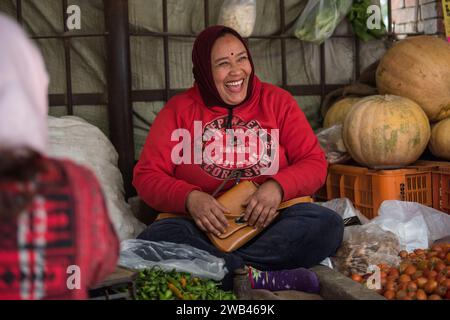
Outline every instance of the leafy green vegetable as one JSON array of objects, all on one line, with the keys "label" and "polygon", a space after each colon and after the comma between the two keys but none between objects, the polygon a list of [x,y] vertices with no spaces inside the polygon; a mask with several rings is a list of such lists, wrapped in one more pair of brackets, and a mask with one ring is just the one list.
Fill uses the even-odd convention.
[{"label": "leafy green vegetable", "polygon": [[382,38],[386,33],[386,28],[384,23],[382,18],[380,22],[381,29],[367,29],[367,21],[372,14],[367,13],[367,8],[372,4],[370,0],[354,0],[352,7],[347,17],[350,22],[355,33],[360,39],[366,42],[367,41]]},{"label": "leafy green vegetable", "polygon": [[155,267],[140,272],[136,280],[137,298],[139,300],[227,300],[236,300],[236,296],[231,292],[224,291],[218,288],[219,283],[212,280],[206,280],[194,277],[187,273],[178,272],[174,270],[170,272],[166,272],[157,267]]},{"label": "leafy green vegetable", "polygon": [[332,35],[336,27],[342,20],[349,11],[352,4],[352,0],[323,0],[319,1],[315,0],[310,0],[303,11],[296,23],[295,32],[295,36],[301,40],[310,42],[320,44]]}]

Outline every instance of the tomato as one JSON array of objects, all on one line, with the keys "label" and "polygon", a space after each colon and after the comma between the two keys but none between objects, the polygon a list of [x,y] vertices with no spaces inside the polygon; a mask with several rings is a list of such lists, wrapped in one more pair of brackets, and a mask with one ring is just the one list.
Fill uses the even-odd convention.
[{"label": "tomato", "polygon": [[418,288],[419,288],[423,289],[428,281],[428,279],[424,277],[421,277],[416,280],[417,282]]},{"label": "tomato", "polygon": [[351,279],[357,282],[361,283],[363,279],[361,276],[362,275],[356,274],[352,274],[351,277]]},{"label": "tomato", "polygon": [[391,281],[387,281],[385,288],[386,291],[396,291],[398,287],[399,286],[395,283],[397,282]]},{"label": "tomato", "polygon": [[406,259],[404,258],[408,257],[408,252],[405,250],[403,250],[399,252],[399,256],[403,259]]},{"label": "tomato", "polygon": [[389,300],[394,300],[396,295],[395,291],[391,290],[387,290],[386,292],[385,290],[384,297]]},{"label": "tomato", "polygon": [[447,259],[445,259],[447,264],[450,264],[450,253],[447,253],[446,258]]},{"label": "tomato", "polygon": [[427,296],[424,290],[420,289],[418,289],[416,293],[416,296],[417,300],[427,300]]},{"label": "tomato", "polygon": [[411,276],[417,271],[417,269],[414,265],[410,265],[405,268],[407,269],[405,269],[403,274],[405,274]]},{"label": "tomato", "polygon": [[437,287],[438,283],[434,280],[429,280],[426,284],[424,288],[425,292],[429,294],[433,293],[434,291]]},{"label": "tomato", "polygon": [[428,299],[429,300],[442,300],[442,299],[439,295],[435,294],[433,294],[429,296]]},{"label": "tomato", "polygon": [[409,282],[407,285],[407,290],[410,292],[414,292],[418,290],[418,288],[417,284],[413,282]]},{"label": "tomato", "polygon": [[450,289],[448,289],[446,293],[445,298],[446,300],[450,300]]},{"label": "tomato", "polygon": [[438,272],[434,270],[433,270],[431,271],[430,271],[428,275],[428,279],[436,279],[436,278],[438,274]]},{"label": "tomato", "polygon": [[403,274],[399,277],[399,282],[402,283],[407,283],[411,281],[411,277],[409,275]]}]

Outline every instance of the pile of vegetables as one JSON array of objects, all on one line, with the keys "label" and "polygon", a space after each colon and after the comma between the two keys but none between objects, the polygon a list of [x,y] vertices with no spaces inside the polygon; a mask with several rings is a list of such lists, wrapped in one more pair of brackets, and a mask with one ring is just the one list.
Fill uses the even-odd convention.
[{"label": "pile of vegetables", "polygon": [[[442,160],[450,160],[450,137],[449,133],[450,122],[450,44],[441,39],[431,36],[420,36],[409,38],[398,42],[388,50],[379,63],[376,72],[376,84],[380,95],[372,95],[353,103],[348,97],[339,101],[329,109],[325,116],[324,127],[341,122],[343,123],[342,134],[346,149],[352,158],[361,165],[376,169],[396,169],[412,164],[420,157],[428,146],[433,155]],[[430,122],[433,127],[430,131]]]},{"label": "pile of vegetables", "polygon": [[218,288],[218,283],[212,280],[201,279],[197,277],[193,277],[188,273],[184,273],[173,270],[170,272],[166,272],[157,267],[155,268],[147,269],[140,272],[136,280],[137,300],[236,300],[235,295],[231,292],[224,291]]},{"label": "pile of vegetables", "polygon": [[[438,244],[427,250],[417,249],[410,253],[406,251],[402,251],[398,254],[402,260],[398,267],[395,267],[384,264],[379,264],[382,288],[376,291],[389,300],[450,300],[450,244],[446,244]],[[371,274],[352,274],[351,278],[356,281],[365,285]]]},{"label": "pile of vegetables", "polygon": [[450,117],[450,44],[443,40],[432,36],[419,36],[400,41],[388,50],[381,60],[376,72],[376,83],[380,94],[387,94],[396,95],[411,99],[423,109],[432,123],[437,123],[430,145],[430,150],[435,156],[450,161],[450,141],[447,129],[449,125],[445,122],[439,123]]}]

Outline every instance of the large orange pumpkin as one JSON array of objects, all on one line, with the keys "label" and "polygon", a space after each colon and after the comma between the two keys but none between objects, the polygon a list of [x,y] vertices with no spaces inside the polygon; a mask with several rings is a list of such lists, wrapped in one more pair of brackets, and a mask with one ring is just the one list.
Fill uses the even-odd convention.
[{"label": "large orange pumpkin", "polygon": [[434,125],[431,131],[431,136],[429,144],[430,151],[436,156],[450,161],[450,117],[441,121]]},{"label": "large orange pumpkin", "polygon": [[343,123],[347,114],[351,108],[356,102],[360,100],[360,98],[352,97],[347,97],[335,102],[327,112],[325,116],[323,127],[328,128],[334,125],[341,124]]},{"label": "large orange pumpkin", "polygon": [[364,166],[377,169],[398,168],[409,164],[417,160],[426,148],[430,137],[430,125],[426,114],[416,103],[409,99],[391,95],[376,95],[364,98],[354,105],[347,115],[343,125],[343,138],[346,148],[353,159]]},{"label": "large orange pumpkin", "polygon": [[419,104],[423,109],[431,121],[438,121],[445,118],[450,117],[450,44],[441,39],[430,36],[420,36],[409,38],[399,42],[389,49],[380,62],[376,74],[376,80],[378,89],[380,94],[391,94],[409,98]]}]

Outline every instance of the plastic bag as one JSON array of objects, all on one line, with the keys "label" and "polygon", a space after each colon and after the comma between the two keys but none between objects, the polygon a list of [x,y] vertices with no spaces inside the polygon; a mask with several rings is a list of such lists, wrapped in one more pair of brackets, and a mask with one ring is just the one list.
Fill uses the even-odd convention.
[{"label": "plastic bag", "polygon": [[338,124],[322,130],[317,133],[317,137],[321,146],[324,151],[326,155],[327,162],[330,164],[344,163],[350,160],[351,158],[344,144],[342,136],[342,124]]},{"label": "plastic bag", "polygon": [[321,44],[332,35],[336,27],[345,17],[350,10],[352,5],[353,0],[309,0],[305,8],[296,22],[295,31],[295,36],[299,39],[317,44]]},{"label": "plastic bag", "polygon": [[168,242],[156,242],[137,239],[126,240],[121,242],[121,247],[119,265],[131,269],[146,269],[158,266],[165,271],[171,271],[174,269],[180,272],[187,272],[197,277],[211,279],[218,281],[222,279],[227,272],[224,259],[216,257],[204,251],[185,244],[179,244]]},{"label": "plastic bag", "polygon": [[249,37],[252,33],[255,25],[256,17],[256,0],[225,0],[222,5],[220,9],[218,24],[227,26],[235,30],[243,37]]},{"label": "plastic bag", "polygon": [[350,219],[355,217],[359,220],[360,224],[365,224],[369,222],[368,218],[361,214],[361,212],[354,207],[351,201],[347,198],[338,198],[326,202],[321,205],[334,211],[340,215],[344,221],[344,224],[346,224],[345,221],[349,221]]},{"label": "plastic bag", "polygon": [[330,269],[334,269],[331,259],[328,257],[326,258],[321,262],[318,264],[323,265],[329,267]]},{"label": "plastic bag", "polygon": [[368,272],[368,267],[382,263],[395,266],[400,263],[400,259],[397,254],[400,250],[400,244],[396,235],[391,232],[383,230],[377,225],[371,222],[362,226],[350,226],[344,229],[344,238],[342,243],[336,254],[332,258],[332,262],[337,270],[347,276],[354,274],[364,274]]},{"label": "plastic bag", "polygon": [[372,223],[376,224],[383,229],[394,233],[399,238],[401,249],[410,252],[416,249],[426,249],[430,247],[434,241],[450,235],[450,216],[440,211],[417,203],[393,200],[388,200],[383,202],[380,207],[378,217],[372,220]]}]

